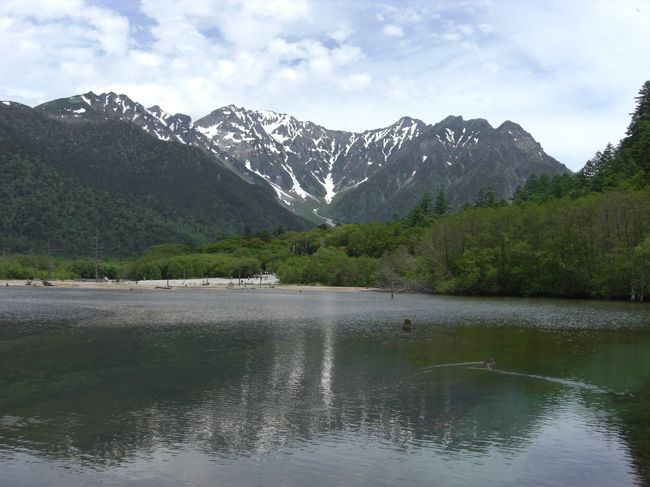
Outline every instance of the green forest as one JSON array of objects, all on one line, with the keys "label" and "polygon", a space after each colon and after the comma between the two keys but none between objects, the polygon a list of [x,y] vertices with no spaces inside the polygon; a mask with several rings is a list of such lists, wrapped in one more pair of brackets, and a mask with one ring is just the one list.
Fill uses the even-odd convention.
[{"label": "green forest", "polygon": [[70,123],[52,119],[28,107],[13,104],[2,108],[0,119],[0,248],[4,253],[42,253],[48,247],[57,249],[57,255],[72,257],[93,255],[98,230],[101,238],[101,254],[106,257],[127,258],[153,245],[168,242],[207,242],[222,236],[244,232],[249,225],[253,230],[272,229],[281,225],[297,229],[307,229],[311,225],[277,204],[270,190],[246,182],[221,164],[217,164],[200,149],[177,143],[161,141],[130,124],[111,120]]},{"label": "green forest", "polygon": [[[286,231],[280,226],[274,233],[266,231],[224,238],[212,243],[201,245],[189,243],[155,245],[134,259],[102,263],[98,271],[101,276],[135,279],[248,276],[263,271],[277,273],[283,283],[319,284],[338,286],[377,286],[399,291],[484,295],[579,297],[644,300],[650,273],[650,86],[650,80],[642,86],[625,138],[616,145],[608,144],[577,173],[552,177],[534,176],[515,192],[512,201],[497,200],[488,187],[478,193],[475,203],[449,215],[444,193],[424,196],[406,218],[385,223],[349,224],[332,227],[320,226],[306,232]],[[19,279],[33,277],[44,278],[51,269],[53,277],[94,277],[96,264],[91,260],[55,260],[53,265],[43,256],[5,255],[0,266],[0,277]]]}]

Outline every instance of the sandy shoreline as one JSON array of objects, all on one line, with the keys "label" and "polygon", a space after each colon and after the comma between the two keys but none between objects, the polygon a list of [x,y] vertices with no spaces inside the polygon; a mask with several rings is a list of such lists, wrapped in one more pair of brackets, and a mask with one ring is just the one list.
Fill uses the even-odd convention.
[{"label": "sandy shoreline", "polygon": [[293,291],[302,292],[317,291],[354,292],[382,292],[383,290],[378,288],[356,287],[344,287],[313,285],[299,285],[272,283],[264,283],[260,286],[259,282],[244,282],[240,285],[235,282],[218,283],[212,282],[204,284],[205,280],[188,280],[181,282],[170,281],[168,287],[166,281],[108,281],[97,281],[57,280],[50,281],[48,285],[44,285],[42,281],[34,281],[31,285],[25,280],[0,280],[0,289],[6,287],[28,287],[48,289],[58,288],[71,289],[103,289],[134,290],[139,289],[157,291],[187,291],[195,290],[232,291],[246,290],[269,291]]}]

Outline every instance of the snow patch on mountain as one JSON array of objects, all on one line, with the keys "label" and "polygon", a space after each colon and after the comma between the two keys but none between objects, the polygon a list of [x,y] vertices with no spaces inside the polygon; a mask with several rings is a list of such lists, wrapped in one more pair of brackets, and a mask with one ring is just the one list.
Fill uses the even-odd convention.
[{"label": "snow patch on mountain", "polygon": [[367,175],[366,177],[350,186],[346,187],[346,191],[357,187],[364,183],[368,180],[368,179]]},{"label": "snow patch on mountain", "polygon": [[220,133],[219,128],[221,126],[222,122],[218,122],[220,123],[210,126],[206,127],[198,126],[195,127],[197,131],[201,133],[212,140],[214,138]]},{"label": "snow patch on mountain", "polygon": [[275,191],[278,198],[283,202],[288,205],[292,204],[295,198],[284,190],[284,189],[274,182],[271,179],[268,175],[264,174],[257,170],[252,167],[250,161],[246,160],[244,163],[246,169],[264,179],[271,187]]},{"label": "snow patch on mountain", "polygon": [[285,164],[284,168],[289,175],[293,183],[293,185],[290,192],[294,193],[298,195],[303,199],[310,198],[317,200],[317,198],[315,198],[310,194],[302,188],[291,167]]},{"label": "snow patch on mountain", "polygon": [[334,183],[333,179],[332,172],[329,172],[324,182],[322,183],[326,191],[326,194],[324,198],[327,203],[330,204],[336,193],[334,190]]}]

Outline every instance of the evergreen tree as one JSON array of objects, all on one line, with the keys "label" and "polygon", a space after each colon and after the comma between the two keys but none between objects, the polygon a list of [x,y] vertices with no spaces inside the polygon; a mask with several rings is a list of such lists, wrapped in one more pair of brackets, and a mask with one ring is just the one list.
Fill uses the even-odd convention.
[{"label": "evergreen tree", "polygon": [[615,150],[612,144],[608,143],[605,149],[596,153],[592,159],[588,160],[584,167],[580,170],[586,180],[591,180],[600,174],[612,165],[613,160],[615,156]]},{"label": "evergreen tree", "polygon": [[588,161],[580,172],[582,178],[588,186],[589,191],[601,191],[605,188],[617,185],[623,176],[616,158],[617,157],[616,150],[612,144],[608,143],[604,150],[596,153],[593,158]]},{"label": "evergreen tree", "polygon": [[432,206],[432,200],[431,196],[429,192],[424,192],[418,204],[418,206],[422,211],[423,214],[427,216],[432,214],[433,207]]},{"label": "evergreen tree", "polygon": [[650,122],[650,80],[645,82],[639,92],[639,95],[635,98],[637,101],[636,110],[630,115],[632,116],[631,121],[626,133],[628,137],[634,137],[645,131],[644,123]]},{"label": "evergreen tree", "polygon": [[446,199],[444,191],[440,188],[435,200],[434,207],[434,215],[444,215],[448,211],[450,207]]},{"label": "evergreen tree", "polygon": [[425,224],[427,220],[426,215],[421,207],[418,205],[410,212],[406,219],[408,225],[412,227],[421,226]]},{"label": "evergreen tree", "polygon": [[619,155],[625,164],[632,165],[638,170],[642,170],[645,174],[647,178],[650,174],[650,81],[646,81],[639,92],[639,94],[636,98],[637,102],[636,108],[632,115],[632,119],[627,131],[627,137],[620,142]]},{"label": "evergreen tree", "polygon": [[[575,176],[564,175],[552,177],[531,175],[526,182],[515,191],[513,198],[514,204],[524,204],[528,202],[542,203],[549,200],[566,196],[579,197],[591,192],[600,192],[623,186],[640,189],[650,184],[650,81],[646,81],[636,97],[637,103],[624,139],[616,147],[610,143],[603,150],[596,153]],[[475,206],[485,205],[485,199],[480,196]]]},{"label": "evergreen tree", "polygon": [[433,212],[433,207],[431,195],[427,192],[425,192],[418,203],[408,215],[406,220],[409,226],[424,226]]},{"label": "evergreen tree", "polygon": [[499,206],[499,202],[496,197],[494,189],[489,187],[487,188],[483,188],[480,190],[475,203],[475,208],[483,208],[494,207]]}]

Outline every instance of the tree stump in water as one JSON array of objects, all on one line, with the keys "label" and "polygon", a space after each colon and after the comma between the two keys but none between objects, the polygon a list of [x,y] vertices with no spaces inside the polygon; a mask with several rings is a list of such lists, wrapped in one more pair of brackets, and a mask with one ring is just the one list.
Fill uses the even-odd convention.
[{"label": "tree stump in water", "polygon": [[402,328],[403,331],[407,332],[411,332],[412,330],[412,324],[410,319],[405,319]]}]

